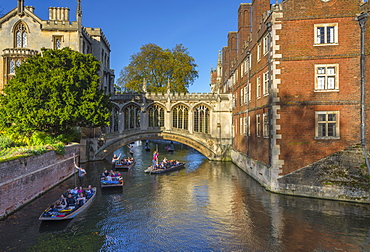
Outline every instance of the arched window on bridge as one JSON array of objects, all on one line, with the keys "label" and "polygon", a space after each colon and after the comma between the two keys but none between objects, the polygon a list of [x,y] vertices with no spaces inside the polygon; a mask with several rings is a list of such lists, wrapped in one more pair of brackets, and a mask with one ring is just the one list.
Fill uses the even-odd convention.
[{"label": "arched window on bridge", "polygon": [[111,132],[118,132],[118,126],[119,118],[118,120],[119,109],[117,107],[113,107],[111,121]]},{"label": "arched window on bridge", "polygon": [[140,128],[140,107],[136,105],[132,104],[123,108],[124,118],[124,130],[134,129],[136,128]]},{"label": "arched window on bridge", "polygon": [[194,131],[208,134],[210,131],[209,132],[210,118],[210,111],[208,107],[204,105],[198,105],[194,110]]},{"label": "arched window on bridge", "polygon": [[186,106],[182,105],[178,105],[174,107],[173,112],[173,128],[184,129],[188,130],[188,109]]},{"label": "arched window on bridge", "polygon": [[146,110],[148,111],[149,119],[149,127],[164,127],[164,111],[165,111],[163,107],[159,105],[152,105]]}]

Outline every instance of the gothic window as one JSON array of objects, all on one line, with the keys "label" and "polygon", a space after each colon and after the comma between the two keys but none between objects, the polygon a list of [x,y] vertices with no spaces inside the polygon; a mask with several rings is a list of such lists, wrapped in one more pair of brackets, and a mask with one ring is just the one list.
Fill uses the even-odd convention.
[{"label": "gothic window", "polygon": [[118,124],[119,120],[118,118],[119,112],[118,108],[114,107],[112,112],[112,116],[111,121],[112,132],[118,132]]},{"label": "gothic window", "polygon": [[27,47],[27,42],[28,38],[27,37],[27,33],[25,25],[21,23],[20,23],[16,26],[15,31],[15,47],[19,48],[23,48]]},{"label": "gothic window", "polygon": [[16,66],[19,67],[21,65],[21,61],[18,59],[16,62]]},{"label": "gothic window", "polygon": [[182,105],[177,105],[173,110],[173,126],[174,128],[185,129],[187,130],[188,128],[188,109],[186,106]]},{"label": "gothic window", "polygon": [[165,111],[163,107],[159,105],[152,105],[148,108],[149,122],[149,127],[164,127],[164,111]]},{"label": "gothic window", "polygon": [[194,131],[199,132],[205,133],[209,133],[210,117],[210,112],[209,108],[203,105],[198,105],[194,110]]},{"label": "gothic window", "polygon": [[11,74],[15,74],[15,61],[12,59],[11,58],[9,65],[9,73]]},{"label": "gothic window", "polygon": [[136,105],[132,104],[127,106],[123,109],[124,119],[124,129],[127,130],[131,129],[140,128],[140,107]]}]

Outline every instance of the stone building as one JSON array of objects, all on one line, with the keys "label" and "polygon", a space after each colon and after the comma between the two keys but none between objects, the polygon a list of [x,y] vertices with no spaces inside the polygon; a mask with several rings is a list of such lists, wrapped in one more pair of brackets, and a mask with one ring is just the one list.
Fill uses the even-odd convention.
[{"label": "stone building", "polygon": [[18,0],[18,4],[16,8],[7,13],[0,18],[0,51],[1,55],[0,60],[0,90],[2,90],[9,80],[15,73],[15,67],[20,65],[25,59],[41,52],[40,48],[58,49],[67,47],[85,54],[92,53],[101,63],[100,71],[101,83],[101,88],[107,93],[114,93],[114,72],[110,67],[110,44],[100,28],[90,28],[82,26],[82,13],[81,0],[78,0],[76,16],[76,21],[70,21],[69,8],[53,7],[49,7],[49,20],[41,20],[35,13],[35,8],[31,6],[24,6],[24,0]]},{"label": "stone building", "polygon": [[212,86],[218,86],[220,93],[233,93],[233,131],[234,137],[232,158],[235,163],[262,184],[271,190],[279,191],[279,179],[345,148],[361,143],[364,148],[369,140],[368,128],[369,122],[368,110],[370,96],[368,86],[365,81],[370,68],[370,61],[365,57],[369,52],[369,22],[366,22],[370,4],[362,0],[283,0],[270,5],[270,0],[253,0],[252,3],[242,3],[238,10],[238,31],[228,33],[228,43],[222,50],[222,59],[217,66],[222,69],[217,77],[220,81]]}]

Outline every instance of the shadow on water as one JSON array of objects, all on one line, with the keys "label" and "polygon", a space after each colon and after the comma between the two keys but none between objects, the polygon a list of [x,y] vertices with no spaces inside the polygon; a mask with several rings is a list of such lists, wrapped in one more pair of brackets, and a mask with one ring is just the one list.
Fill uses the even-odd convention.
[{"label": "shadow on water", "polygon": [[67,228],[67,226],[73,222],[73,220],[52,221],[44,221],[46,220],[42,221],[41,222],[39,229],[40,234],[41,233],[58,232],[62,231]]}]

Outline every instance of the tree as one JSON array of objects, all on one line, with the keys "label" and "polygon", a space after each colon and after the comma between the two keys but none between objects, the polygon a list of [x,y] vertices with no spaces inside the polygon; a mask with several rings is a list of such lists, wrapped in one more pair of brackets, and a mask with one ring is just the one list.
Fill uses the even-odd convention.
[{"label": "tree", "polygon": [[195,63],[194,58],[190,56],[186,48],[185,48],[180,44],[175,46],[172,50],[166,49],[164,50],[160,47],[154,44],[147,44],[141,47],[141,51],[131,56],[129,65],[120,71],[120,77],[117,82],[122,86],[124,91],[130,91],[139,92],[143,90],[143,85],[146,85],[146,90],[149,92],[166,92],[168,83],[169,81],[171,91],[180,92],[187,92],[189,86],[193,84],[194,80],[198,77],[197,65]]},{"label": "tree", "polygon": [[27,59],[20,66],[16,68],[16,74],[5,87],[3,93],[0,97],[0,127],[28,136],[35,132],[43,132],[55,135],[72,133],[77,126],[84,127],[97,127],[109,124],[110,112],[110,106],[109,97],[102,92],[99,87],[99,79],[98,72],[100,64],[91,54],[86,55],[67,48],[60,50],[48,50],[42,47],[42,53]]}]

